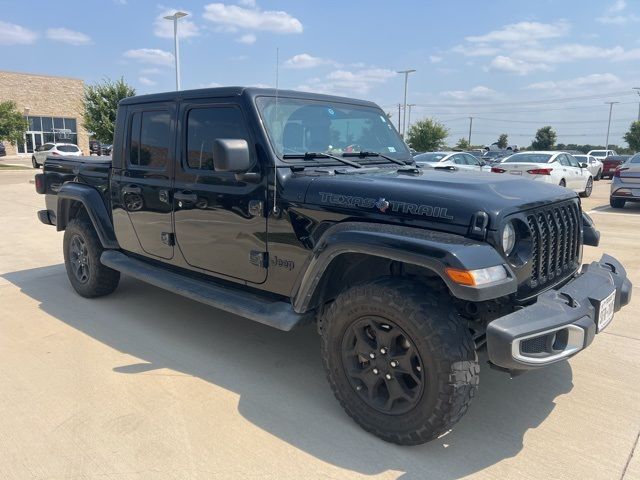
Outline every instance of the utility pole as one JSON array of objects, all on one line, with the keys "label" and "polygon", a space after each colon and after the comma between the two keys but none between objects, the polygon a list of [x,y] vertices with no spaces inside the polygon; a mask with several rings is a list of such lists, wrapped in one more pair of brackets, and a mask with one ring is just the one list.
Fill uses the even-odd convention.
[{"label": "utility pole", "polygon": [[473,117],[471,116],[470,115],[469,120],[470,120],[469,129],[468,139],[469,147],[471,146],[471,141],[472,127]]},{"label": "utility pole", "polygon": [[402,104],[398,103],[398,131],[402,136],[401,125],[401,105]]},{"label": "utility pole", "polygon": [[406,127],[407,101],[408,77],[410,73],[416,72],[415,68],[402,71],[397,71],[396,73],[404,74],[405,78],[404,85],[404,103],[403,101],[404,107],[403,115],[402,132],[401,134],[404,140],[405,137]]},{"label": "utility pole", "polygon": [[416,106],[416,104],[408,104],[407,106],[409,110],[408,111],[407,128],[410,128],[411,124],[411,110],[413,106]]},{"label": "utility pole", "polygon": [[173,21],[174,31],[174,51],[175,65],[176,85],[176,89],[178,92],[181,88],[180,83],[180,68],[179,51],[178,28],[178,19],[187,16],[188,14],[184,12],[176,11],[173,15],[165,16],[164,19]]},{"label": "utility pole", "polygon": [[610,126],[612,115],[612,111],[613,105],[618,103],[620,102],[615,102],[611,101],[613,102],[604,102],[610,106],[608,124],[605,150],[609,150],[609,142]]},{"label": "utility pole", "polygon": [[[633,90],[637,90],[636,91],[640,97],[640,87],[633,87]],[[639,101],[638,117],[638,121],[640,121],[640,103]]]}]

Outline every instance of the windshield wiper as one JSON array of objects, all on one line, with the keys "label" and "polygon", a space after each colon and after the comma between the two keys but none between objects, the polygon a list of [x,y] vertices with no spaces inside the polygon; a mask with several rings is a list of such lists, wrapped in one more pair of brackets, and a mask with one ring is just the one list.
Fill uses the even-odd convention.
[{"label": "windshield wiper", "polygon": [[323,158],[330,158],[338,161],[344,164],[351,166],[355,168],[362,168],[363,166],[356,162],[348,160],[347,159],[328,154],[319,152],[306,152],[301,154],[284,154],[282,158],[285,159],[298,159],[309,160]]},{"label": "windshield wiper", "polygon": [[359,152],[350,152],[342,153],[343,157],[356,157],[360,158],[371,157],[380,157],[399,165],[405,166],[414,162],[406,162],[377,152],[361,151]]}]

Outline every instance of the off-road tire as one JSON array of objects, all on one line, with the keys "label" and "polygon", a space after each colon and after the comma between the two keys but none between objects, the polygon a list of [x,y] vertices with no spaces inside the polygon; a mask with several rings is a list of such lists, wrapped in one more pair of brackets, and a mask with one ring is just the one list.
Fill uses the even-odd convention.
[{"label": "off-road tire", "polygon": [[626,201],[625,199],[615,198],[611,198],[610,196],[610,206],[613,208],[620,209],[624,208]]},{"label": "off-road tire", "polygon": [[[86,217],[84,218],[75,218],[69,221],[65,230],[63,242],[64,257],[67,274],[70,282],[78,294],[84,297],[90,298],[104,296],[111,293],[117,288],[120,278],[120,272],[105,266],[100,262],[100,256],[104,250],[92,224]],[[72,264],[72,244],[77,236],[86,248],[86,264],[88,273],[86,281],[82,282],[74,272],[74,268]]]},{"label": "off-road tire", "polygon": [[591,196],[593,188],[593,178],[589,177],[585,187],[585,191],[584,191],[580,193],[580,197],[585,198]]},{"label": "off-road tire", "polygon": [[39,165],[36,160],[35,156],[32,156],[32,165],[34,169],[38,169],[39,167]]},{"label": "off-road tire", "polygon": [[[444,293],[435,293],[414,281],[399,278],[385,277],[369,283],[355,286],[343,292],[321,315],[319,327],[321,335],[322,357],[327,377],[334,394],[348,415],[365,430],[386,441],[401,445],[418,445],[432,440],[450,429],[465,414],[478,387],[479,379],[479,366],[474,344],[468,328],[456,311],[450,297]],[[343,337],[353,323],[370,316],[391,320],[403,330],[419,352],[424,370],[424,385],[421,397],[415,407],[405,413],[395,415],[382,413],[366,403],[358,394],[346,374],[342,359]]]}]

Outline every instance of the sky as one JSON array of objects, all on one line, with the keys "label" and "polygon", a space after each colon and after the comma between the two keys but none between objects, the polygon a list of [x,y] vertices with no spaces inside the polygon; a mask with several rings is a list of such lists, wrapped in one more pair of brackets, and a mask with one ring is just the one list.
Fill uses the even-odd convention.
[{"label": "sky", "polygon": [[552,124],[561,143],[605,144],[610,102],[614,102],[609,143],[624,145],[622,136],[638,117],[640,96],[632,88],[640,85],[640,0],[568,0],[416,1],[336,0],[310,1],[237,0],[226,2],[180,0],[173,3],[137,0],[0,1],[0,70],[78,77],[90,84],[122,77],[140,94],[175,90],[173,25],[162,17],[179,10],[189,13],[179,24],[182,89],[227,85],[276,86],[276,73],[279,87],[369,99],[381,105],[397,121],[398,104],[403,101],[404,78],[397,70],[416,69],[409,77],[408,101],[411,105],[411,122],[431,116],[450,128],[449,144],[469,135],[469,116],[473,117],[472,144],[495,142],[501,133],[509,134],[509,144],[529,145],[539,127]]}]

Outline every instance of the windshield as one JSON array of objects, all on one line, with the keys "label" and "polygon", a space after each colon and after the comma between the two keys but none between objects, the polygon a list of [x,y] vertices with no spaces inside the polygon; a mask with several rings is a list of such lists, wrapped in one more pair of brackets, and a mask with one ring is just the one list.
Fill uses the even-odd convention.
[{"label": "windshield", "polygon": [[57,148],[57,150],[64,152],[78,152],[79,150],[77,146],[71,145],[58,145]]},{"label": "windshield", "polygon": [[502,163],[547,163],[551,159],[552,155],[548,154],[528,153],[519,153],[511,156],[505,159]]},{"label": "windshield", "polygon": [[444,153],[424,153],[422,154],[418,154],[413,157],[416,162],[424,162],[433,163],[438,162],[448,155]]},{"label": "windshield", "polygon": [[640,164],[640,153],[638,154],[636,154],[627,161],[628,163],[639,164]]},{"label": "windshield", "polygon": [[602,150],[595,150],[590,153],[593,156],[604,157],[608,155],[608,151]]},{"label": "windshield", "polygon": [[256,102],[272,146],[279,157],[288,154],[303,154],[307,152],[325,153],[335,155],[364,151],[380,153],[401,160],[411,159],[410,153],[407,147],[383,112],[378,108],[304,99],[278,98],[277,105],[275,97],[258,97]]}]

